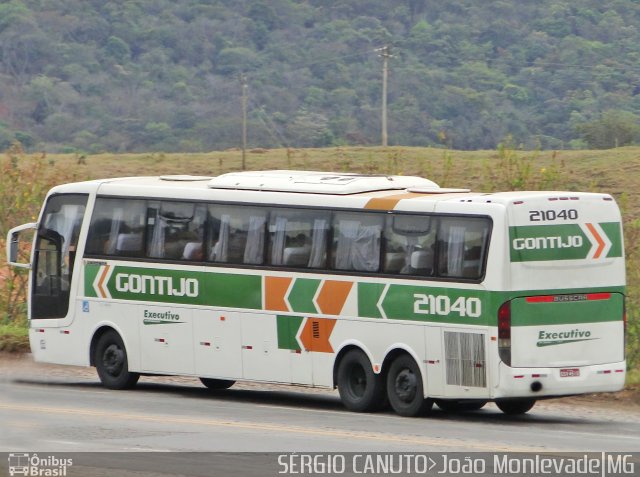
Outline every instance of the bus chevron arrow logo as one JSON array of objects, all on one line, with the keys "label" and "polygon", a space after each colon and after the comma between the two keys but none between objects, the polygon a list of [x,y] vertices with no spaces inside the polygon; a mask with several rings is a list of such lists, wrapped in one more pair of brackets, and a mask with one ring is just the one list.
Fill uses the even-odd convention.
[{"label": "bus chevron arrow logo", "polygon": [[[602,257],[606,257],[608,250],[612,247],[612,242],[602,230],[598,224],[587,223],[585,225],[587,238],[591,239],[592,247],[587,258],[598,259]],[[584,227],[582,231],[585,231]]]},{"label": "bus chevron arrow logo", "polygon": [[101,298],[112,298],[107,285],[111,275],[112,269],[109,265],[105,265],[100,267],[98,272],[93,282],[93,288],[97,296]]}]

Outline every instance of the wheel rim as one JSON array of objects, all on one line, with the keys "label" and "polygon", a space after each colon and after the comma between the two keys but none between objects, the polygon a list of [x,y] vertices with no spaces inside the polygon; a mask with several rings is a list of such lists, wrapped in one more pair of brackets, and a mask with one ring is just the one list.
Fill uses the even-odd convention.
[{"label": "wheel rim", "polygon": [[394,390],[397,398],[403,402],[408,403],[412,402],[416,396],[417,388],[417,380],[415,374],[409,369],[405,368],[398,373],[394,382]]},{"label": "wheel rim", "polygon": [[365,394],[367,382],[365,371],[363,367],[355,364],[350,368],[348,383],[349,391],[351,395],[357,398],[362,398]]},{"label": "wheel rim", "polygon": [[122,348],[115,344],[110,344],[104,351],[102,360],[103,366],[105,370],[109,375],[114,376],[118,376],[121,372],[123,368],[125,357],[124,352]]}]

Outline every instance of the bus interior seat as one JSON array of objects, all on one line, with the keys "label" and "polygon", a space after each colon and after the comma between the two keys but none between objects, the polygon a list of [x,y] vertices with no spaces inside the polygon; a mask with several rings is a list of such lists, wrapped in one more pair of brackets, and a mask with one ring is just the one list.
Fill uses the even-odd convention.
[{"label": "bus interior seat", "polygon": [[202,254],[202,244],[199,242],[187,242],[184,247],[184,250],[182,256],[182,260],[201,260],[203,255]]},{"label": "bus interior seat", "polygon": [[142,233],[124,233],[118,235],[116,242],[116,253],[140,252],[142,249]]},{"label": "bus interior seat", "polygon": [[433,252],[430,250],[418,250],[411,253],[410,264],[411,269],[418,273],[423,274],[431,274],[433,269]]},{"label": "bus interior seat", "polygon": [[309,259],[310,252],[311,250],[309,246],[305,246],[301,247],[286,247],[283,252],[283,264],[286,266],[306,266]]},{"label": "bus interior seat", "polygon": [[406,256],[404,252],[386,252],[384,258],[384,266],[383,270],[387,273],[400,273],[403,268],[405,264]]}]

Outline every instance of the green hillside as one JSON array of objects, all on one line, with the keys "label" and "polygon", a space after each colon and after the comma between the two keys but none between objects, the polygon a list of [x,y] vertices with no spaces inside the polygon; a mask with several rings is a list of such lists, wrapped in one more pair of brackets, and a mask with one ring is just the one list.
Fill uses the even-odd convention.
[{"label": "green hillside", "polygon": [[445,146],[457,149],[492,149],[509,134],[526,148],[554,149],[619,147],[637,141],[640,110],[640,3],[634,0],[532,0],[525,2],[498,0],[253,0],[156,0],[11,0],[0,3],[0,151],[17,139],[30,150],[102,152],[223,150],[240,144],[240,73],[247,75],[249,142],[252,147],[317,147],[379,144],[382,62],[375,49],[391,45],[389,84],[389,143],[406,146]]}]

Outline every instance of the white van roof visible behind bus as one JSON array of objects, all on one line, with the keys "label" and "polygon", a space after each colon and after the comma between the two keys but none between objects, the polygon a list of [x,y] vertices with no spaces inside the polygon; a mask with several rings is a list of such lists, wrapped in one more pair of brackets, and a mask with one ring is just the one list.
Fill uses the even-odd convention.
[{"label": "white van roof visible behind bus", "polygon": [[209,188],[216,189],[226,189],[289,192],[344,195],[387,190],[404,190],[410,188],[418,188],[422,190],[438,190],[439,186],[430,180],[413,176],[373,175],[367,175],[352,173],[332,173],[312,171],[301,171],[275,170],[273,171],[251,171],[227,173],[214,178],[209,183]]}]

